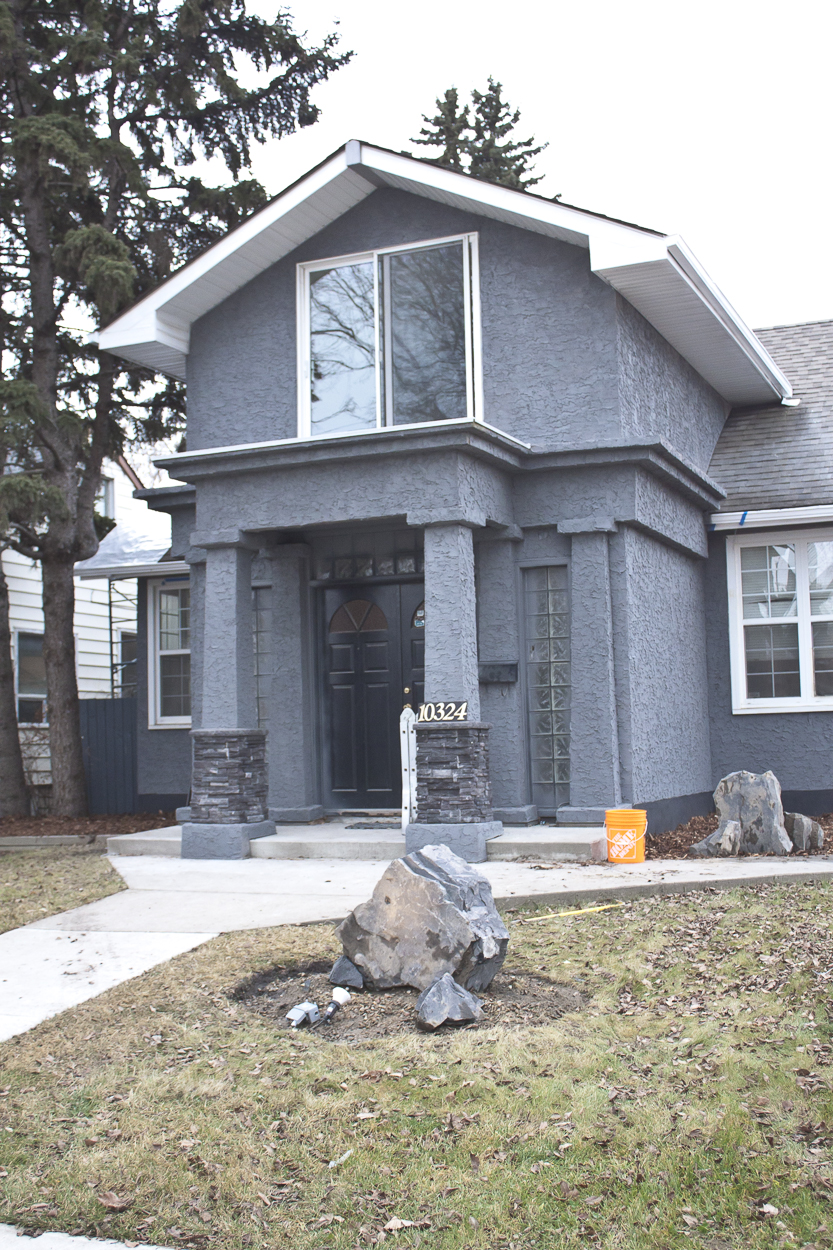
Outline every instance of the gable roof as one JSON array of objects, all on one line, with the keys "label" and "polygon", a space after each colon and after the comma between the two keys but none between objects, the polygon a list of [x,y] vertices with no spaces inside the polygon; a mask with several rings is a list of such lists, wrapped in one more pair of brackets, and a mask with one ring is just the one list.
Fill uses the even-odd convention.
[{"label": "gable roof", "polygon": [[789,373],[800,401],[797,407],[748,408],[731,412],[714,451],[708,474],[728,493],[720,508],[722,513],[751,510],[833,504],[833,320],[758,330],[757,335],[781,367]]},{"label": "gable roof", "polygon": [[428,162],[352,139],[330,157],[120,315],[97,334],[101,349],[178,378],[184,378],[192,323],[379,188],[392,187],[588,249],[592,271],[622,294],[705,379],[730,402],[747,404],[790,396],[790,383],[694,257],[683,240],[525,192],[491,184]]}]

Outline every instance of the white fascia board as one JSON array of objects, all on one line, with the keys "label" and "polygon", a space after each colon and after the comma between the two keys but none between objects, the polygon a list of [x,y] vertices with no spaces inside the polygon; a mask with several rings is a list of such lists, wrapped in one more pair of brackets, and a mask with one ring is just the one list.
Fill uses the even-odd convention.
[{"label": "white fascia board", "polygon": [[790,384],[681,239],[658,235],[643,229],[475,179],[354,140],[178,272],[99,333],[101,349],[184,379],[191,324],[373,192],[377,185],[390,186],[590,249],[592,270],[626,298],[731,403],[753,403],[791,396]]},{"label": "white fascia board", "polygon": [[716,531],[775,528],[798,525],[833,522],[833,504],[775,509],[766,509],[716,513],[710,515],[710,530]]}]

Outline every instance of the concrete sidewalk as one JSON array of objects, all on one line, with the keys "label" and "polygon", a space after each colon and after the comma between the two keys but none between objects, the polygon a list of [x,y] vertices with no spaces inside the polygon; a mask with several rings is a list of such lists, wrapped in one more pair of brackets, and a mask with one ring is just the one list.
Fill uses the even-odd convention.
[{"label": "concrete sidewalk", "polygon": [[[126,882],[128,890],[0,936],[0,1039],[13,1036],[225,931],[338,920],[369,897],[387,862],[310,859],[297,860],[185,861],[163,857],[130,856],[110,860]],[[671,860],[634,865],[489,862],[479,866],[491,882],[496,900],[505,907],[540,903],[551,907],[711,888],[723,889],[768,882],[795,882],[833,879],[833,858],[816,857],[799,859]]]},{"label": "concrete sidewalk", "polygon": [[[14,1226],[0,1223],[0,1250],[127,1250],[126,1244],[109,1239],[96,1239],[55,1232],[45,1232],[34,1237],[27,1235],[19,1234]],[[143,1243],[129,1243],[138,1250],[160,1250],[160,1248]]]}]

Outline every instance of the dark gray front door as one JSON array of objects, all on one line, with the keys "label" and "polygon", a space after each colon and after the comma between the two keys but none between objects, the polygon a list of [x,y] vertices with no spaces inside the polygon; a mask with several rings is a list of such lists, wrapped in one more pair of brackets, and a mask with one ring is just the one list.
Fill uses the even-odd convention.
[{"label": "dark gray front door", "polygon": [[424,628],[419,613],[423,592],[421,584],[354,585],[327,588],[323,593],[324,671],[323,711],[324,729],[324,806],[331,809],[398,808],[401,803],[399,743],[399,718],[404,704],[421,698],[424,657]]}]

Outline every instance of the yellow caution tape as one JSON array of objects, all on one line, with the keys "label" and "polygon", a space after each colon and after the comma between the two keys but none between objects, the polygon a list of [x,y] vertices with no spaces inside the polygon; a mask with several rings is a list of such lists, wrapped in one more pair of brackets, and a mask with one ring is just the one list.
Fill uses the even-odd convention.
[{"label": "yellow caution tape", "polygon": [[563,911],[556,913],[551,913],[536,917],[516,921],[513,923],[533,923],[553,918],[578,915],[601,911],[624,906],[627,904],[621,902],[575,910]]}]

